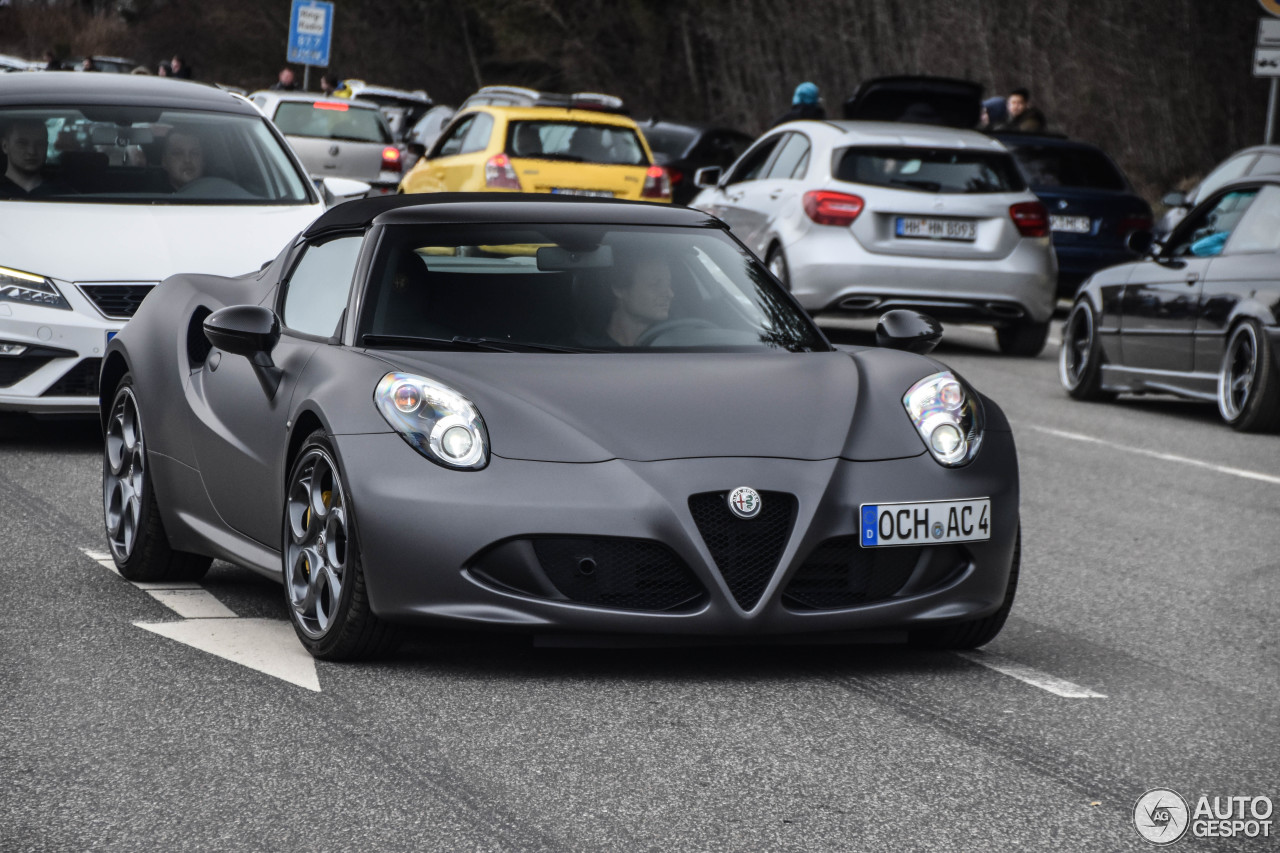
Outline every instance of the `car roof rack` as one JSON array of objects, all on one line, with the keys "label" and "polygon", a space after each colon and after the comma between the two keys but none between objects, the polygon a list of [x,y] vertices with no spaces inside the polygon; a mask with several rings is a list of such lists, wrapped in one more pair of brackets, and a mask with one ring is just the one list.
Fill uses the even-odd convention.
[{"label": "car roof rack", "polygon": [[586,109],[605,112],[626,113],[623,101],[615,96],[593,92],[583,92],[568,94],[550,93],[519,86],[493,85],[483,87],[467,98],[459,109],[475,106],[555,107],[569,109]]}]

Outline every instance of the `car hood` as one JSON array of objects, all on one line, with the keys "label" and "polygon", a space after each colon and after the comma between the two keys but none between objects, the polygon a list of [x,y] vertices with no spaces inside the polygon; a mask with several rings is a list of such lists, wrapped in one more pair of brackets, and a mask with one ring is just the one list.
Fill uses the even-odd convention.
[{"label": "car hood", "polygon": [[925,449],[899,402],[910,383],[937,370],[932,361],[903,353],[888,353],[893,364],[871,381],[864,363],[848,353],[725,353],[599,354],[403,353],[380,353],[399,369],[443,381],[471,399],[484,418],[495,456],[539,461],[594,462],[617,459],[640,461],[708,457],[770,457],[812,460],[837,458],[878,459],[916,456]]},{"label": "car hood", "polygon": [[28,202],[0,202],[0,265],[68,282],[89,281],[160,281],[175,273],[196,272],[220,275],[237,275],[252,271],[278,255],[281,249],[323,211],[319,205],[258,206],[186,205],[117,205],[113,204]]}]

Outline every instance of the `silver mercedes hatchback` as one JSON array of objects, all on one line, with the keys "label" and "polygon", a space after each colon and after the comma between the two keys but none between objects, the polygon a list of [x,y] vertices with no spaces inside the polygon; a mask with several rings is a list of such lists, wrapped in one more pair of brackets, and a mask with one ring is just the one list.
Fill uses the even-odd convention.
[{"label": "silver mercedes hatchback", "polygon": [[699,170],[700,193],[690,205],[726,221],[735,235],[758,255],[810,313],[871,314],[894,308],[918,309],[943,320],[994,326],[1002,352],[1032,357],[1043,349],[1055,303],[1056,264],[1046,209],[1028,189],[1010,153],[1001,144],[977,132],[944,127],[880,121],[798,121],[781,125],[766,133],[725,172],[715,168]]}]

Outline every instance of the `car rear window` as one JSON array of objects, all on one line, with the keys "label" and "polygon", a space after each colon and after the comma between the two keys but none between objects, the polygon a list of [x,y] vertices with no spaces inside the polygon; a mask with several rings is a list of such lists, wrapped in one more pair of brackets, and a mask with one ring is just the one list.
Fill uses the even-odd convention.
[{"label": "car rear window", "polygon": [[1100,151],[1088,148],[1053,145],[1017,145],[1010,147],[1029,184],[1033,187],[1073,187],[1120,191],[1127,191],[1127,183],[1115,165]]},{"label": "car rear window", "polygon": [[672,160],[679,159],[693,143],[698,135],[698,131],[692,128],[673,126],[657,127],[659,126],[644,128],[645,139],[656,157]]},{"label": "car rear window", "polygon": [[834,178],[843,181],[920,192],[948,194],[970,194],[1020,192],[1027,187],[1010,155],[1003,152],[945,148],[890,146],[854,147],[837,150],[834,156]]},{"label": "car rear window", "polygon": [[279,130],[286,135],[338,140],[390,144],[392,140],[380,112],[376,109],[355,108],[343,103],[286,101],[279,104],[274,121]]},{"label": "car rear window", "polygon": [[514,157],[621,165],[649,165],[649,161],[639,137],[633,128],[615,125],[541,120],[510,122],[505,152]]}]

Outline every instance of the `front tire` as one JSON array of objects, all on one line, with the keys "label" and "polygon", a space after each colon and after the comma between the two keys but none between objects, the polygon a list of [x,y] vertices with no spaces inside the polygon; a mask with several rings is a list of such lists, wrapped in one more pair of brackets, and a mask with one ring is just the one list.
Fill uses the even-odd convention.
[{"label": "front tire", "polygon": [[977,648],[990,642],[1000,633],[1008,617],[1014,601],[1020,573],[1021,531],[1019,525],[1005,596],[999,609],[989,616],[948,626],[913,631],[910,635],[910,645],[926,648],[960,650]]},{"label": "front tire", "polygon": [[1097,331],[1097,315],[1088,299],[1079,299],[1072,308],[1065,322],[1059,356],[1059,380],[1072,398],[1088,401],[1109,401],[1116,399],[1116,393],[1101,389],[1101,369],[1104,359]]},{"label": "front tire", "polygon": [[1280,379],[1277,374],[1271,342],[1256,320],[1246,319],[1234,328],[1229,336],[1220,365],[1218,384],[1218,401],[1220,414],[1225,422],[1237,430],[1248,432],[1275,431],[1280,425]]},{"label": "front tire", "polygon": [[1042,323],[1027,322],[1012,326],[996,328],[998,346],[1003,354],[1021,357],[1034,357],[1039,355],[1043,349],[1047,338],[1050,324],[1048,321]]},{"label": "front tire", "polygon": [[309,436],[291,468],[285,500],[282,535],[283,582],[290,619],[303,646],[318,660],[364,660],[392,651],[399,641],[393,626],[378,618],[370,608],[355,524],[346,490],[331,442],[321,430]]},{"label": "front tire", "polygon": [[171,548],[161,520],[150,475],[142,421],[131,375],[127,372],[117,385],[106,426],[103,466],[103,500],[105,525],[110,552],[121,575],[130,581],[192,581],[203,577],[210,567],[211,558]]}]

